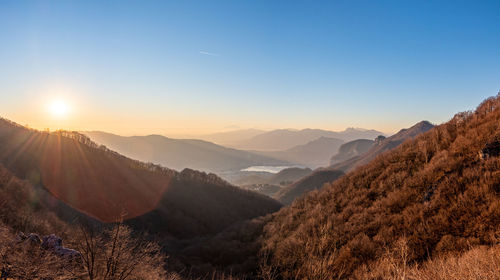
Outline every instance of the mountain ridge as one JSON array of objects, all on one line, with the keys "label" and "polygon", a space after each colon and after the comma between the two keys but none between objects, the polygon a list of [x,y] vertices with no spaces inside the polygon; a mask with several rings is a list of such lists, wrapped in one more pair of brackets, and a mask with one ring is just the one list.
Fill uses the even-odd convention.
[{"label": "mountain ridge", "polygon": [[354,129],[337,132],[327,130],[306,128],[301,130],[280,129],[269,131],[250,138],[234,147],[240,149],[246,150],[269,151],[281,151],[305,144],[321,137],[336,138],[345,141],[349,141],[357,139],[372,139],[379,135],[384,135],[384,133],[373,130],[358,130]]},{"label": "mountain ridge", "polygon": [[266,165],[285,165],[290,163],[280,160],[244,151],[224,147],[204,140],[192,139],[176,139],[170,138],[160,135],[134,136],[121,136],[104,132],[97,132],[82,132],[93,140],[125,155],[139,160],[163,165],[173,169],[180,170],[187,168],[211,172],[218,172],[232,170],[237,171],[251,166]]},{"label": "mountain ridge", "polygon": [[120,219],[133,220],[136,225],[146,225],[147,217],[154,215],[163,226],[164,233],[185,238],[215,233],[236,222],[274,212],[280,208],[281,204],[271,198],[235,187],[215,175],[187,169],[179,172],[160,166],[131,159],[97,144],[84,135],[74,132],[59,131],[50,133],[29,129],[4,119],[0,119],[0,163],[20,178],[28,178],[41,185],[56,198],[82,213],[106,223],[112,223]]},{"label": "mountain ridge", "polygon": [[[358,156],[353,157],[329,167],[316,169],[310,174],[301,179],[289,186],[280,190],[274,197],[285,205],[291,204],[294,199],[309,191],[321,189],[325,183],[329,183],[341,178],[342,175],[351,171],[368,163],[381,154],[395,148],[405,141],[427,131],[434,126],[426,121],[422,121],[409,128],[400,130],[397,134],[386,138],[382,136],[377,137],[377,141],[369,140],[365,143],[372,143],[366,152]],[[356,144],[360,139],[348,143]]]}]

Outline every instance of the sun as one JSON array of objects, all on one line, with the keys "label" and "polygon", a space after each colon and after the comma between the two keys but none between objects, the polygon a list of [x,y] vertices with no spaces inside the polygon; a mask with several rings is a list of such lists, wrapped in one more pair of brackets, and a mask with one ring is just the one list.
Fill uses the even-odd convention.
[{"label": "sun", "polygon": [[49,110],[52,115],[56,117],[63,117],[67,115],[69,111],[69,107],[68,107],[67,103],[62,100],[54,100],[50,105]]}]

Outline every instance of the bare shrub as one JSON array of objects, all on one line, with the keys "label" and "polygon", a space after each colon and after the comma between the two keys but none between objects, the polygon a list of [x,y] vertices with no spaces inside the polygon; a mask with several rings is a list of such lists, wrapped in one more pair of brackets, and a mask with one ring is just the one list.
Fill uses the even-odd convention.
[{"label": "bare shrub", "polygon": [[[165,263],[165,257],[161,254],[159,246],[152,242],[143,241],[138,238],[132,236],[129,228],[120,223],[111,228],[101,232],[94,228],[82,226],[74,246],[82,254],[83,268],[86,279],[92,280],[96,279],[103,280],[146,280],[165,279],[167,275],[163,267]],[[174,274],[169,274],[170,279],[176,279]]]}]

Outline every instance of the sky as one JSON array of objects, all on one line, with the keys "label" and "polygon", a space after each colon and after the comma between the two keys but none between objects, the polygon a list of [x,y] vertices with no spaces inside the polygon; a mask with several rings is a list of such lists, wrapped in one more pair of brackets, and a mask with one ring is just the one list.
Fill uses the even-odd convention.
[{"label": "sky", "polygon": [[0,8],[0,116],[37,129],[101,130],[126,135],[162,134],[167,135],[201,134],[238,129],[315,128],[342,130],[348,127],[375,129],[389,133],[423,120],[439,123],[447,121],[457,112],[474,109],[485,98],[496,95],[500,88],[500,1],[359,1],[355,0],[337,1],[205,1],[39,1],[1,0]]}]

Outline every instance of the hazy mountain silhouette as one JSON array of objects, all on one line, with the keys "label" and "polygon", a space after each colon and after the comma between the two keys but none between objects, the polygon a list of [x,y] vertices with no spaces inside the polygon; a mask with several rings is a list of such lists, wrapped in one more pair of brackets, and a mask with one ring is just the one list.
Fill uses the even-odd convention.
[{"label": "hazy mountain silhouette", "polygon": [[372,147],[375,142],[374,140],[364,139],[359,139],[344,144],[339,148],[338,153],[333,156],[330,160],[330,165],[336,164],[361,155],[367,152]]},{"label": "hazy mountain silhouette", "polygon": [[430,122],[426,121],[421,121],[410,128],[401,130],[393,136],[385,138],[386,137],[378,137],[375,142],[373,146],[365,153],[353,158],[349,159],[345,161],[334,164],[329,168],[341,170],[347,172],[354,170],[355,168],[368,163],[380,154],[384,152],[392,149],[400,145],[405,141],[410,139],[433,128],[434,127]]},{"label": "hazy mountain silhouette", "polygon": [[[343,142],[350,141],[357,139],[372,139],[379,135],[384,134],[374,130],[369,130],[349,128],[344,131],[338,132],[316,129],[311,129],[295,130],[285,129],[275,130],[263,133],[246,140],[234,146],[235,148],[248,150],[267,151],[281,151],[289,149],[299,145],[303,145],[309,142],[317,139],[321,137],[336,138],[345,141]],[[332,155],[336,152],[334,151]]]},{"label": "hazy mountain silhouette", "polygon": [[[345,144],[342,153],[336,155],[343,156],[347,156],[354,153],[357,147],[361,150],[365,150],[369,147],[368,151],[360,155],[326,168],[320,168],[292,185],[279,191],[274,197],[284,204],[290,204],[296,198],[306,192],[322,188],[325,183],[331,182],[341,177],[344,172],[346,173],[364,164],[368,163],[380,154],[396,147],[405,141],[427,131],[434,126],[426,121],[422,121],[407,129],[403,129],[393,136],[386,138],[382,136],[377,137],[376,141],[370,140],[356,140]],[[342,171],[340,174],[334,171]]]},{"label": "hazy mountain silhouette", "polygon": [[184,139],[173,139],[158,135],[125,137],[103,132],[82,132],[94,141],[120,153],[126,156],[143,161],[156,163],[177,170],[188,168],[210,172],[216,172],[232,170],[240,170],[251,166],[270,165],[287,165],[291,163],[280,160],[244,151],[224,147],[208,142],[200,140]]},{"label": "hazy mountain silhouette", "polygon": [[196,136],[195,139],[199,139],[215,143],[219,145],[231,147],[236,146],[240,143],[248,139],[256,136],[266,132],[267,131],[255,129],[241,129],[243,130],[238,130],[223,132],[209,134],[201,135]]},{"label": "hazy mountain silhouette", "polygon": [[[166,234],[182,237],[198,236],[216,232],[236,222],[270,213],[280,208],[280,204],[276,201],[253,192],[242,190],[229,184],[213,174],[207,174],[187,169],[179,173],[173,170],[131,159],[94,143],[84,135],[78,133],[61,131],[53,133],[41,132],[29,129],[0,118],[0,163],[20,178],[29,180],[44,187],[56,198],[77,210],[104,222],[113,222],[122,217],[132,219],[134,226],[148,226],[152,229],[156,227]],[[148,221],[153,221],[155,225],[150,225]]]},{"label": "hazy mountain silhouette", "polygon": [[303,145],[299,145],[283,151],[252,151],[255,153],[293,163],[313,168],[327,166],[330,160],[331,156],[335,154],[344,141],[336,138],[320,137]]},{"label": "hazy mountain silhouette", "polygon": [[312,170],[309,168],[303,168],[294,167],[290,168],[284,169],[277,173],[267,180],[267,183],[271,184],[286,185],[294,182],[299,179],[312,173]]}]

